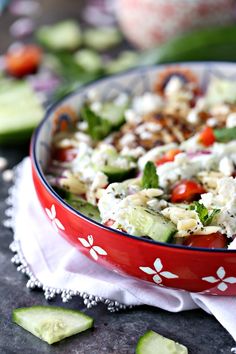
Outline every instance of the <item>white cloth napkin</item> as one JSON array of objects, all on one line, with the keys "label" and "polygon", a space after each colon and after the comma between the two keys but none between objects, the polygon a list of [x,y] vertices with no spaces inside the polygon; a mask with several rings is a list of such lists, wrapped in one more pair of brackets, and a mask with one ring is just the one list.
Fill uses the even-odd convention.
[{"label": "white cloth napkin", "polygon": [[200,307],[215,317],[236,340],[236,323],[235,319],[236,307],[236,297],[211,296],[189,293],[185,291],[162,288],[154,284],[144,282],[127,277],[123,277],[100,266],[83,255],[77,250],[58,235],[49,222],[38,201],[32,181],[30,161],[27,157],[18,167],[18,177],[16,181],[13,196],[13,221],[14,238],[20,245],[21,251],[27,264],[30,268],[35,278],[39,280],[44,287],[61,288],[68,290],[83,292],[117,301],[126,305],[136,305],[145,304],[155,306],[173,312],[177,312],[196,308]]}]

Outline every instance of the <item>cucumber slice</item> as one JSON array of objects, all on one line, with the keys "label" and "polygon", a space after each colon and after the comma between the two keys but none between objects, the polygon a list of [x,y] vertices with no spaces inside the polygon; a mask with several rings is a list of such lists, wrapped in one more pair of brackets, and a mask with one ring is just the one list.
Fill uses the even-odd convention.
[{"label": "cucumber slice", "polygon": [[77,310],[72,310],[64,308],[59,307],[47,306],[34,306],[27,308],[19,308],[14,310],[12,316],[12,320],[17,324],[33,334],[34,335],[50,344],[57,342],[65,338],[81,332],[87,330],[93,326],[93,320],[92,318]]},{"label": "cucumber slice", "polygon": [[89,47],[98,51],[102,51],[110,48],[118,44],[122,41],[122,37],[121,33],[117,28],[111,27],[101,27],[97,28],[91,28],[84,31],[84,35],[83,37],[85,45]]},{"label": "cucumber slice", "polygon": [[102,222],[101,221],[100,213],[97,207],[86,201],[82,199],[77,197],[70,194],[70,195],[65,198],[66,201],[77,210],[86,216],[98,222]]},{"label": "cucumber slice", "polygon": [[141,337],[139,339],[136,349],[136,354],[188,354],[188,350],[185,346],[165,337],[164,337],[157,333],[151,330],[149,330]]},{"label": "cucumber slice", "polygon": [[81,43],[81,32],[78,23],[72,20],[66,20],[68,21],[63,21],[50,26],[44,26],[39,29],[36,34],[37,39],[41,44],[49,49],[57,51],[68,50],[73,50],[78,48]]},{"label": "cucumber slice", "polygon": [[84,70],[87,72],[96,72],[101,71],[103,67],[101,57],[95,51],[87,49],[83,49],[76,52],[74,58],[75,58],[75,62]]},{"label": "cucumber slice", "polygon": [[9,144],[25,140],[30,137],[33,130],[38,124],[42,118],[44,113],[43,108],[36,95],[27,82],[22,80],[22,81],[3,79],[0,80],[0,144]]},{"label": "cucumber slice", "polygon": [[130,207],[126,209],[125,220],[132,226],[133,226],[138,236],[148,236],[154,240],[160,242],[170,242],[173,236],[177,231],[175,225],[161,214],[153,211],[141,206],[136,206],[134,207]]}]

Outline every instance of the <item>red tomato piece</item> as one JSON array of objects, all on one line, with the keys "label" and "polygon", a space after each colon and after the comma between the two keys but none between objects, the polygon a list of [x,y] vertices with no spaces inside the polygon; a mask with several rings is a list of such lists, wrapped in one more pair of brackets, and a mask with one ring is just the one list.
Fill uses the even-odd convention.
[{"label": "red tomato piece", "polygon": [[200,195],[201,194],[206,193],[205,189],[198,183],[194,181],[190,180],[183,180],[176,184],[172,190],[171,197],[171,202],[176,203],[186,202],[190,202],[196,200]]},{"label": "red tomato piece", "polygon": [[176,155],[177,155],[182,152],[181,150],[177,149],[173,149],[171,150],[170,150],[162,157],[158,160],[156,161],[156,165],[159,166],[167,162],[175,161],[174,160]]},{"label": "red tomato piece", "polygon": [[200,134],[199,139],[200,142],[205,146],[210,146],[215,142],[215,138],[213,129],[210,127],[206,126]]},{"label": "red tomato piece", "polygon": [[42,56],[42,52],[40,48],[35,45],[27,45],[25,46],[21,46],[8,52],[5,56],[6,69],[9,74],[15,77],[19,78],[24,76],[30,74],[34,73],[38,68],[40,64]]},{"label": "red tomato piece", "polygon": [[71,147],[61,148],[56,148],[53,153],[52,156],[53,159],[62,162],[69,162],[73,160],[77,155],[77,150],[76,152],[75,148],[70,146]]},{"label": "red tomato piece", "polygon": [[196,247],[215,248],[226,248],[227,244],[227,240],[226,236],[225,236],[219,232],[218,232],[207,235],[192,235],[186,238],[185,242],[184,240],[184,245],[192,247]]}]

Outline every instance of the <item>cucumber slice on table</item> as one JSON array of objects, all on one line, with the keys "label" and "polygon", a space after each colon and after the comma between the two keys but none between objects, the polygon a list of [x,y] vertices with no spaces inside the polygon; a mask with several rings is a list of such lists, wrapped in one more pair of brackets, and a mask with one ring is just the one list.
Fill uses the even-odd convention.
[{"label": "cucumber slice on table", "polygon": [[22,80],[20,81],[15,80],[1,79],[0,82],[0,144],[13,144],[17,142],[23,141],[27,138],[29,138],[33,130],[43,117],[44,112],[43,108],[36,95],[27,82]]},{"label": "cucumber slice on table", "polygon": [[92,318],[77,310],[72,310],[64,308],[59,307],[47,306],[34,306],[27,308],[19,308],[14,310],[12,316],[12,320],[17,324],[41,339],[45,341],[49,344],[52,344],[72,335],[79,333],[88,329],[93,326],[93,320]]},{"label": "cucumber slice on table", "polygon": [[161,214],[153,211],[144,207],[138,206],[133,207],[126,208],[125,218],[131,226],[133,226],[139,236],[148,236],[156,241],[163,242],[169,242],[174,234],[177,232],[175,225]]},{"label": "cucumber slice on table", "polygon": [[188,350],[185,346],[171,340],[162,336],[159,334],[151,330],[148,330],[139,340],[136,349],[136,354],[188,354]]}]

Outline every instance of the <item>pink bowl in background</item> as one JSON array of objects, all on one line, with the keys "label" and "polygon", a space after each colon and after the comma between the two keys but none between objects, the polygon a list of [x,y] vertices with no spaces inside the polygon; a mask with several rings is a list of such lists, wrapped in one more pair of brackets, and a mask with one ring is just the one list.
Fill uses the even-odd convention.
[{"label": "pink bowl in background", "polygon": [[[64,110],[68,112],[78,112],[89,90],[96,90],[101,99],[113,98],[116,94],[124,91],[131,95],[140,94],[151,89],[158,74],[166,65],[132,70],[126,73],[107,78],[91,84],[69,95],[50,109],[34,134],[31,145],[31,155],[33,179],[38,198],[46,215],[51,214],[47,221],[54,224],[58,231],[58,237],[62,236],[81,252],[94,261],[115,272],[142,280],[155,283],[159,286],[181,289],[189,291],[217,295],[236,295],[236,250],[192,248],[184,246],[161,243],[129,235],[102,225],[84,216],[61,199],[48,183],[45,177],[45,173],[50,157],[50,148],[53,132],[55,128],[55,117]],[[198,77],[203,86],[211,75],[230,77],[236,79],[236,64],[230,63],[192,63],[179,65],[192,70]],[[51,210],[48,214],[46,209]]]},{"label": "pink bowl in background", "polygon": [[235,10],[235,3],[231,0],[144,0],[118,0],[116,4],[116,12],[118,20],[124,33],[130,41],[140,48],[149,48],[162,43],[175,36],[195,28],[200,28],[208,26],[232,22]]}]

